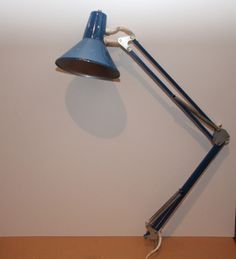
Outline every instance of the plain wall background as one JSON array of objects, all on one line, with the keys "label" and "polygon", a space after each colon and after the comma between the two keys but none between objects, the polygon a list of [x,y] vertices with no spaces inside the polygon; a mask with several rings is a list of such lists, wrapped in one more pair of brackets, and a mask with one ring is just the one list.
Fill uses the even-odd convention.
[{"label": "plain wall background", "polygon": [[185,181],[211,147],[207,140],[130,58],[120,49],[110,49],[110,53],[121,74],[120,82],[113,82],[83,78],[56,71],[54,60],[80,40],[91,11],[101,9],[108,15],[108,28],[124,25],[133,30],[139,40],[211,118],[225,127],[231,135],[231,141],[214,161],[163,231],[163,235],[188,236],[232,236],[234,229],[236,182],[235,165],[236,145],[234,135],[236,131],[235,110],[236,91],[235,86],[235,45],[236,5],[234,0],[168,1],[75,1],[9,0],[0,2],[0,55],[0,117],[1,121],[0,134],[0,236],[50,235],[141,235],[145,232],[144,223]]}]

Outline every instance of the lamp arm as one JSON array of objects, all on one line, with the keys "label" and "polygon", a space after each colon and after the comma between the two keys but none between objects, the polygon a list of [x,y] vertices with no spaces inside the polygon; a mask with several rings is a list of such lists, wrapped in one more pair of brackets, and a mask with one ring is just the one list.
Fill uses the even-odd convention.
[{"label": "lamp arm", "polygon": [[183,185],[165,204],[150,218],[146,224],[147,231],[144,236],[145,238],[156,239],[157,239],[158,234],[159,230],[160,232],[164,226],[170,218],[174,213],[183,200],[200,177],[208,166],[220,151],[223,148],[224,144],[220,145],[213,145],[213,146],[197,167],[187,180]]},{"label": "lamp arm", "polygon": [[154,67],[158,69],[162,74],[173,86],[189,103],[203,116],[213,123],[211,120],[202,110],[191,98],[179,85],[165,70],[148,52],[135,38],[133,41],[133,44],[150,60],[154,66]]},{"label": "lamp arm", "polygon": [[153,80],[167,95],[189,118],[212,143],[213,138],[213,134],[208,131],[208,130],[200,121],[191,111],[190,109],[181,102],[179,100],[176,96],[160,79],[141,59],[140,58],[133,50],[128,51],[130,52],[126,52],[137,62],[135,63],[139,64],[142,68]]},{"label": "lamp arm", "polygon": [[[158,239],[158,233],[159,233],[178,207],[208,166],[220,151],[223,147],[223,146],[229,142],[229,135],[226,130],[215,124],[185,92],[176,82],[157,62],[143,47],[134,37],[126,36],[118,39],[118,43],[149,76],[167,95],[189,118],[200,130],[208,139],[212,144],[213,146],[194,171],[180,189],[156,212],[149,220],[146,224],[147,231],[144,237],[156,240]],[[135,45],[148,60],[158,69],[177,91],[186,101],[184,101],[173,93],[161,80],[142,60],[133,50],[130,45],[131,41]],[[212,134],[202,123],[202,122],[214,132]]]},{"label": "lamp arm", "polygon": [[200,113],[190,105],[177,96],[174,98],[179,102],[186,107],[196,116],[209,128],[216,131],[220,130],[221,127],[217,125],[213,122],[210,120],[205,116]]}]

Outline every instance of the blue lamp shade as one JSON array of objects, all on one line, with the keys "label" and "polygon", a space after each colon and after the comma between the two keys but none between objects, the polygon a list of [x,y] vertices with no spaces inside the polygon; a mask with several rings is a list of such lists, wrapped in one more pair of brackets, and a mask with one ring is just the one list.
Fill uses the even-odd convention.
[{"label": "blue lamp shade", "polygon": [[103,41],[105,33],[106,25],[106,15],[100,11],[95,11],[91,13],[84,33],[83,40],[81,41],[68,51],[62,56],[56,60],[56,65],[64,71],[78,75],[82,75],[90,77],[94,77],[106,79],[114,79],[119,78],[120,74],[111,58],[109,53]]}]

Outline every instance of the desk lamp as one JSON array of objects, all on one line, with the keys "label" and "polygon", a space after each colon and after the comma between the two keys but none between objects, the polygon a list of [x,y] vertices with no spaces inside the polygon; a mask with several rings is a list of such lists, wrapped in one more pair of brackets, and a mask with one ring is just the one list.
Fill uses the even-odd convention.
[{"label": "desk lamp", "polygon": [[[229,141],[229,135],[226,130],[214,123],[178,84],[164,69],[148,52],[139,42],[136,38],[133,32],[125,27],[120,26],[113,30],[106,28],[106,14],[99,10],[91,12],[82,40],[63,55],[56,60],[56,64],[60,69],[73,74],[102,79],[111,80],[119,78],[120,74],[110,56],[106,46],[113,47],[121,47],[146,73],[186,115],[208,139],[211,143],[212,147],[194,171],[180,189],[146,222],[146,232],[143,237],[156,241],[156,247],[148,254],[146,259],[159,249],[161,242],[161,231],[166,223],[170,218],[202,174],[211,162],[222,149]],[[179,96],[173,93],[167,86],[149,67],[136,53],[133,49],[134,46],[154,67],[158,71],[163,75],[176,91]],[[119,32],[123,32],[125,36],[119,37],[115,40],[108,37]]]}]

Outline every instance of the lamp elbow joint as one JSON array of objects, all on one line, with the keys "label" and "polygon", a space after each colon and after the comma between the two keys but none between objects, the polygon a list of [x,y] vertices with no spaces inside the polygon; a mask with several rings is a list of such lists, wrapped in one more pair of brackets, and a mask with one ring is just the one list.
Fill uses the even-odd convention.
[{"label": "lamp elbow joint", "polygon": [[215,131],[213,135],[212,143],[215,145],[224,145],[229,143],[230,141],[230,136],[229,134],[225,129],[221,128],[220,129]]}]

